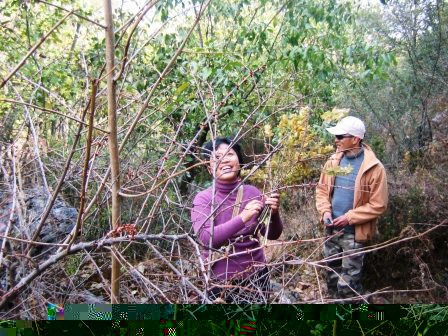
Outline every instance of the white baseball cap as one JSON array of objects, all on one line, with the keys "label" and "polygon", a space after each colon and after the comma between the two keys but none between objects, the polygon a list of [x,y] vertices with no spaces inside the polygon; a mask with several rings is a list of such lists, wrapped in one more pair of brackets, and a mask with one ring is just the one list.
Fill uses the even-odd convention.
[{"label": "white baseball cap", "polygon": [[363,122],[359,119],[355,117],[351,116],[347,116],[340,121],[336,126],[325,129],[330,133],[334,135],[340,135],[349,134],[359,138],[363,140],[365,133],[365,126]]}]

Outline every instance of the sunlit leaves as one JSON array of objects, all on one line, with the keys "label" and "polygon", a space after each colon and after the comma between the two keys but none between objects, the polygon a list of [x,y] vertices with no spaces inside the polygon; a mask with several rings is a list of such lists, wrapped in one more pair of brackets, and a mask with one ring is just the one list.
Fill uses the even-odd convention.
[{"label": "sunlit leaves", "polygon": [[348,175],[353,169],[353,167],[349,164],[345,167],[339,167],[341,166],[334,167],[330,167],[324,170],[325,173],[330,176],[341,175]]},{"label": "sunlit leaves", "polygon": [[204,68],[201,72],[201,76],[203,80],[207,80],[212,73],[213,71],[213,69],[209,68]]},{"label": "sunlit leaves", "polygon": [[349,113],[349,109],[335,108],[334,108],[330,111],[328,111],[324,113],[320,116],[321,119],[326,122],[329,123],[336,121],[338,121],[347,116],[348,116]]},{"label": "sunlit leaves", "polygon": [[265,124],[263,131],[264,131],[264,135],[268,138],[269,138],[269,139],[273,137],[274,133],[273,133],[271,125],[267,124],[266,126]]},{"label": "sunlit leaves", "polygon": [[[327,146],[321,142],[319,133],[315,131],[314,125],[310,125],[310,116],[313,112],[308,105],[300,108],[297,113],[283,114],[276,128],[273,129],[270,124],[266,124],[263,128],[263,133],[270,143],[281,144],[281,150],[263,167],[257,170],[253,169],[250,180],[256,183],[261,183],[269,177],[270,172],[275,171],[276,183],[280,185],[290,185],[303,183],[304,179],[311,178],[317,174],[317,168],[314,160],[330,153],[334,150],[332,146]],[[249,171],[244,171],[243,175],[249,174]]]},{"label": "sunlit leaves", "polygon": [[[151,101],[147,112],[150,117],[141,121],[149,133],[156,122],[164,118],[163,132],[176,130],[185,111],[189,110],[180,137],[187,139],[199,129],[208,113],[219,107],[218,133],[233,133],[243,125],[250,127],[260,118],[273,115],[267,122],[272,129],[264,128],[266,138],[277,141],[289,131],[291,135],[288,145],[306,147],[307,158],[321,154],[320,145],[312,149],[310,144],[316,139],[311,131],[301,132],[300,127],[287,124],[280,116],[300,113],[291,107],[280,113],[275,110],[280,106],[286,106],[307,97],[311,106],[331,105],[333,92],[338,89],[336,79],[354,76],[386,77],[378,68],[393,61],[388,55],[375,55],[377,46],[371,47],[361,40],[353,38],[356,14],[349,3],[332,0],[302,1],[247,1],[227,0],[212,3],[190,38],[181,54],[161,82]],[[103,76],[105,42],[103,29],[74,16],[42,51],[42,57],[36,56],[37,62],[28,62],[21,73],[57,94],[57,99],[50,99],[45,92],[37,92],[35,96],[40,103],[59,108],[61,100],[70,104],[79,104],[87,99],[92,77]],[[117,83],[121,108],[119,124],[124,125],[128,117],[136,113],[139,107],[182,41],[195,17],[191,4],[199,8],[202,2],[171,0],[157,3],[140,24],[131,43],[123,74]],[[28,8],[29,20],[32,26],[30,38],[34,41],[64,13],[38,3],[30,3]],[[20,41],[13,53],[9,44],[9,55],[16,60],[26,51],[27,42],[26,23],[21,16]],[[124,28],[116,32],[117,47],[116,52],[117,69],[121,69],[125,42],[130,31]],[[80,8],[89,8],[79,12],[99,20],[103,16],[79,1],[72,4]],[[115,12],[118,27],[132,15],[117,7]],[[264,64],[268,65],[263,70],[250,76],[250,72]],[[97,111],[98,120],[102,120],[104,109]],[[7,11],[8,15],[14,15],[15,7]],[[99,88],[104,91],[105,85],[102,81]],[[7,37],[14,41],[13,33]]]}]

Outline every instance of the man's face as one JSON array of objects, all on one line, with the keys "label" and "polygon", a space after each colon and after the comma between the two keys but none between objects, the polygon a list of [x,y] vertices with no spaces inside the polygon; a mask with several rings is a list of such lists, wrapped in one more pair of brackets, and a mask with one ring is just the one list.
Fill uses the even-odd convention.
[{"label": "man's face", "polygon": [[359,143],[360,138],[352,136],[348,134],[344,134],[342,140],[337,138],[342,136],[336,136],[335,138],[336,148],[337,152],[346,152],[347,150],[354,149],[355,152],[358,151]]}]

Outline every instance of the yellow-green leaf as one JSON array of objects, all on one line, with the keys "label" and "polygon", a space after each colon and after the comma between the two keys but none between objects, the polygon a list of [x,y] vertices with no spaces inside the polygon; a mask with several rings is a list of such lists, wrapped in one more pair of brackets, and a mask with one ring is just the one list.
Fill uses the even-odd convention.
[{"label": "yellow-green leaf", "polygon": [[176,90],[174,94],[175,95],[177,96],[182,92],[188,87],[188,82],[185,82],[179,86]]}]

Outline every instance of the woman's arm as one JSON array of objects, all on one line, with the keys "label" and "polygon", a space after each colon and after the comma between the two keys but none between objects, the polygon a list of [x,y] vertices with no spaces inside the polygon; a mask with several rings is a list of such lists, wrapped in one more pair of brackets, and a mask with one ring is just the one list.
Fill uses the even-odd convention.
[{"label": "woman's arm", "polygon": [[[194,231],[198,236],[199,240],[205,245],[208,246],[210,241],[211,215],[211,192],[210,195],[205,191],[197,195],[193,203],[193,208],[191,212],[191,217],[193,224]],[[217,249],[227,243],[232,236],[245,227],[245,224],[241,216],[237,216],[232,219],[230,219],[224,223],[214,226],[213,244],[212,247]]]},{"label": "woman's arm", "polygon": [[[279,238],[283,230],[283,223],[279,214],[278,213],[276,214],[271,216],[271,221],[269,226],[269,230],[267,238],[271,240],[275,240]],[[262,228],[260,231],[263,236],[265,236],[267,228],[264,224]]]}]

